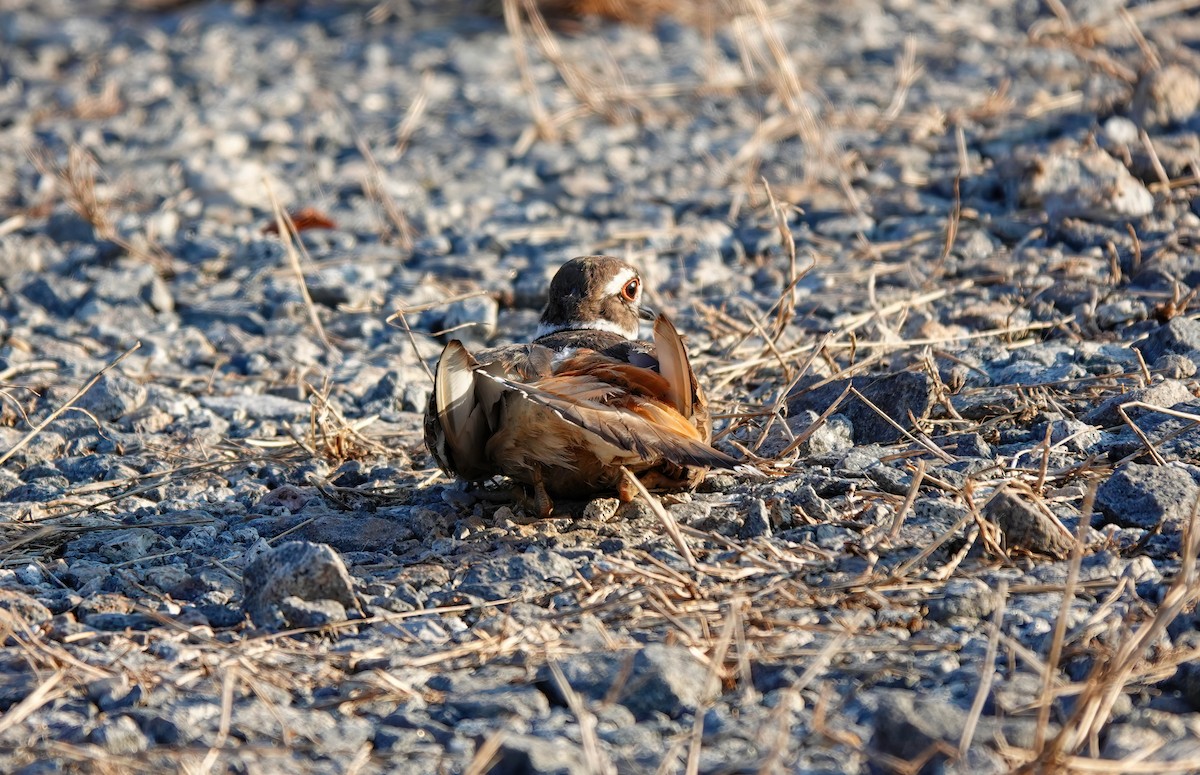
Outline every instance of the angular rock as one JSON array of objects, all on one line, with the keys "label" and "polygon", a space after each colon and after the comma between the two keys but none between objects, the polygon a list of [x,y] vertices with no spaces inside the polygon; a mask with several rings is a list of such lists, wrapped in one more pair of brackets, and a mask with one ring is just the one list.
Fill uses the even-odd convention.
[{"label": "angular rock", "polygon": [[[650,719],[656,712],[675,718],[698,707],[707,697],[706,690],[707,669],[685,648],[660,644],[650,644],[635,653],[592,652],[579,655],[561,665],[568,685],[579,694],[594,701],[600,701],[613,696],[640,720]],[[565,706],[566,701],[547,668],[539,671],[538,678],[554,701]]]},{"label": "angular rock", "polygon": [[414,531],[406,521],[362,515],[327,514],[319,517],[295,533],[295,538],[328,545],[341,552],[388,551],[401,542],[414,537]]},{"label": "angular rock", "polygon": [[351,578],[339,555],[330,546],[299,541],[290,541],[262,554],[250,562],[243,571],[244,600],[243,608],[256,624],[265,627],[278,627],[282,616],[281,607],[285,599],[294,596],[305,601],[333,601],[346,608],[358,609]]},{"label": "angular rock", "polygon": [[129,679],[123,675],[100,679],[88,683],[85,688],[88,699],[103,711],[109,712],[134,705],[142,696],[142,688],[131,686]]},{"label": "angular rock", "polygon": [[305,600],[293,594],[284,598],[278,604],[278,610],[289,628],[301,628],[320,627],[333,623],[344,621],[347,617],[345,607],[337,601],[325,598],[316,600]]},{"label": "angular rock", "polygon": [[[888,691],[884,695],[876,712],[872,748],[906,760],[912,760],[923,754],[933,745],[940,741],[955,746],[966,723],[966,711],[950,703],[934,702],[922,702],[919,711],[914,697],[908,693],[897,691]],[[936,754],[930,765],[945,760],[943,754]],[[929,771],[935,771],[928,766]]]},{"label": "angular rock", "polygon": [[1148,363],[1154,363],[1162,356],[1169,353],[1184,355],[1194,351],[1200,351],[1200,321],[1181,316],[1177,316],[1156,328],[1143,340],[1134,343],[1133,346],[1141,351],[1144,359]]},{"label": "angular rock", "polygon": [[[853,425],[844,415],[834,413],[811,432],[799,448],[799,453],[804,456],[821,455],[853,447]],[[805,433],[818,419],[817,413],[805,409],[799,414],[788,418],[788,425],[793,434],[798,435]],[[787,444],[792,443],[789,437]]]},{"label": "angular rock", "polygon": [[447,331],[446,338],[469,339],[475,341],[487,341],[496,335],[499,305],[496,300],[490,296],[476,296],[455,302],[449,305],[441,322],[441,329]]},{"label": "angular rock", "polygon": [[111,718],[93,731],[89,736],[89,741],[99,746],[111,754],[117,755],[126,754],[135,754],[145,750],[150,742],[132,718],[123,715]]},{"label": "angular rock", "polygon": [[[1196,397],[1184,382],[1172,379],[1168,379],[1148,387],[1136,389],[1120,395],[1110,397],[1094,409],[1084,415],[1084,421],[1093,425],[1108,427],[1125,423],[1118,411],[1120,405],[1131,402],[1141,402],[1164,408],[1170,408],[1178,404],[1194,400]],[[1127,415],[1134,420],[1150,411],[1139,407],[1131,407],[1125,410]]]},{"label": "angular rock", "polygon": [[1017,164],[1021,166],[1020,199],[1023,206],[1044,208],[1052,221],[1073,217],[1104,221],[1117,221],[1138,218],[1150,214],[1154,205],[1154,197],[1142,182],[1133,176],[1123,164],[1099,148],[1032,155]]},{"label": "angular rock", "polygon": [[[797,415],[806,411],[821,414],[833,404],[850,383],[876,408],[869,406],[855,396],[849,394],[834,412],[845,416],[853,426],[853,439],[856,444],[890,444],[901,438],[903,434],[879,414],[878,410],[903,428],[911,428],[910,414],[918,421],[928,418],[934,399],[934,386],[928,375],[923,372],[904,371],[878,378],[858,377],[848,380],[838,380],[810,391],[803,382],[788,395],[788,415]],[[813,378],[807,384],[814,384],[818,378]]]},{"label": "angular rock", "polygon": [[[933,699],[917,699],[910,691],[888,690],[883,693],[875,715],[875,729],[871,741],[872,748],[903,760],[912,761],[924,756],[930,757],[918,772],[924,775],[939,773],[996,773],[1009,771],[1002,759],[984,746],[996,735],[999,726],[990,718],[981,718],[966,758],[949,763],[945,751],[956,751],[966,723],[968,711],[951,702]],[[934,750],[939,743],[945,746],[944,750]],[[1005,725],[1004,734],[1010,733],[1010,725]]]},{"label": "angular rock", "polygon": [[1188,662],[1180,666],[1179,671],[1181,675],[1181,685],[1183,697],[1193,709],[1200,710],[1200,666],[1194,662]]},{"label": "angular rock", "polygon": [[0,712],[6,712],[13,706],[23,701],[42,683],[37,676],[31,672],[20,672],[13,670],[0,673]]},{"label": "angular rock", "polygon": [[64,277],[54,277],[53,282],[45,276],[37,276],[20,290],[21,294],[50,313],[59,317],[69,318],[81,302],[87,291],[87,285],[75,279]]},{"label": "angular rock", "polygon": [[1185,122],[1192,117],[1200,106],[1200,77],[1194,68],[1178,64],[1173,64],[1157,69],[1152,69],[1142,75],[1136,86],[1131,109],[1134,119],[1146,129],[1164,127]]},{"label": "angular rock", "polygon": [[996,604],[995,596],[990,588],[982,582],[974,579],[957,579],[947,583],[939,596],[932,597],[926,602],[929,619],[940,622],[949,622],[954,619],[977,621],[987,616],[993,611]]},{"label": "angular rock", "polygon": [[462,718],[493,719],[514,716],[527,719],[542,717],[550,713],[550,706],[546,695],[532,686],[522,687],[501,686],[496,688],[488,688],[465,694],[452,694],[447,696],[443,704],[444,711],[453,718],[441,719],[448,722]]},{"label": "angular rock", "polygon": [[1069,555],[1074,542],[1069,533],[1061,523],[1045,514],[1010,489],[1004,489],[995,495],[983,510],[983,515],[998,525],[1005,538],[1006,545],[1011,548],[1018,548],[1037,554],[1043,554],[1062,559]]},{"label": "angular rock", "polygon": [[770,512],[766,504],[760,497],[751,501],[748,507],[741,526],[738,531],[738,537],[744,540],[762,536],[770,536],[772,532]]},{"label": "angular rock", "polygon": [[114,421],[134,412],[144,404],[148,394],[145,386],[116,372],[109,371],[87,392],[77,401],[77,406],[102,421]]},{"label": "angular rock", "polygon": [[1097,489],[1095,506],[1104,516],[1107,521],[1126,527],[1152,529],[1165,522],[1180,522],[1188,518],[1200,494],[1200,470],[1191,466],[1175,465],[1160,466],[1129,463],[1120,467]]},{"label": "angular rock", "polygon": [[561,739],[552,740],[526,735],[505,734],[497,754],[497,761],[488,771],[490,775],[590,775],[590,770],[579,746]]},{"label": "angular rock", "polygon": [[19,633],[26,629],[34,630],[51,619],[52,614],[48,608],[36,599],[21,591],[8,589],[0,589],[0,621],[11,617],[12,622],[5,625],[6,629],[14,629]]},{"label": "angular rock", "polygon": [[559,554],[542,550],[531,550],[521,554],[495,557],[473,564],[462,577],[458,589],[467,594],[477,595],[487,600],[519,595],[560,585],[574,576],[574,567],[571,562]]},{"label": "angular rock", "polygon": [[202,396],[201,404],[226,420],[235,420],[245,417],[260,420],[278,421],[295,420],[308,416],[312,406],[307,402],[290,399],[278,396],[258,394],[254,395]]}]

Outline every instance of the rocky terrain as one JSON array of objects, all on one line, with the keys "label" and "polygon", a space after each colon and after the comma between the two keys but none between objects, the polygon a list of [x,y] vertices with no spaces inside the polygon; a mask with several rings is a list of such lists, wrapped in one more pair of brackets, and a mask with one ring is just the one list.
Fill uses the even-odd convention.
[{"label": "rocky terrain", "polygon": [[[1200,770],[1200,587],[1195,564],[1200,483],[1200,251],[1200,2],[776,0],[648,4],[632,23],[540,17],[525,2],[2,0],[0,33],[0,772],[577,773],[1192,772]],[[713,474],[696,493],[563,504],[551,519],[530,519],[502,485],[470,491],[437,472],[420,439],[431,362],[451,336],[475,346],[530,338],[549,277],[566,257],[605,251],[641,267],[654,304],[678,321],[718,417],[718,446],[749,459],[765,476]]]}]

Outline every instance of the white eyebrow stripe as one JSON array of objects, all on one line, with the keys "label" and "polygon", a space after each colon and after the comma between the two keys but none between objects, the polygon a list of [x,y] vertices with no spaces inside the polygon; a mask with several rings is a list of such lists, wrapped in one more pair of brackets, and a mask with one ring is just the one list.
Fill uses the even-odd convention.
[{"label": "white eyebrow stripe", "polygon": [[603,297],[614,296],[620,293],[628,282],[636,278],[637,274],[636,270],[627,267],[620,270],[617,274],[604,288],[602,292]]}]

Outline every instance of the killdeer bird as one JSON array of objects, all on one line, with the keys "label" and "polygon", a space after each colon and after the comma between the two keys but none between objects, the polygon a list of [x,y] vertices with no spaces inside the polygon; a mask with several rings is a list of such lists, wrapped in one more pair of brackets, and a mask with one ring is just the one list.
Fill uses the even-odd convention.
[{"label": "killdeer bird", "polygon": [[624,466],[650,489],[682,489],[696,487],[709,467],[736,468],[741,462],[710,446],[711,422],[707,402],[691,368],[680,334],[664,315],[654,319],[653,342],[639,340],[640,319],[653,318],[641,305],[643,283],[633,266],[609,256],[585,256],[566,262],[553,277],[534,343],[499,347],[472,355],[457,339],[447,344],[438,363],[434,388],[425,417],[425,442],[442,471],[469,481],[482,481],[501,474],[533,488],[533,507],[540,516],[550,515],[553,497],[577,499],[615,490],[622,500],[631,501],[636,491],[621,472]]}]

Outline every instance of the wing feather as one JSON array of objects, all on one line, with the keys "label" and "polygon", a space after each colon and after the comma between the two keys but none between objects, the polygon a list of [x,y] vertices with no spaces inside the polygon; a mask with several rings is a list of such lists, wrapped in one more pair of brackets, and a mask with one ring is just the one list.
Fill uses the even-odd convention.
[{"label": "wing feather", "polygon": [[[488,379],[496,382],[525,399],[548,409],[561,419],[591,433],[628,454],[647,460],[662,459],[679,465],[710,466],[730,469],[742,465],[740,461],[710,446],[701,439],[698,431],[666,404],[634,397],[632,409],[617,403],[603,403],[567,398],[573,391],[570,383],[578,381],[584,391],[592,389],[593,379],[584,375],[574,376],[559,375],[531,384],[523,384],[486,372],[478,372]],[[663,423],[657,421],[664,418],[671,418]]]},{"label": "wing feather", "polygon": [[694,379],[682,339],[673,325],[665,315],[660,314],[655,321],[653,332],[659,369],[668,386],[668,402],[687,420],[692,419],[693,407]]},{"label": "wing feather", "polygon": [[475,393],[477,363],[459,340],[452,340],[445,347],[437,365],[434,386],[434,407],[441,425],[447,460],[439,460],[467,479],[481,474],[480,469],[484,461],[479,460],[479,450],[483,450],[489,433],[487,422]]}]

